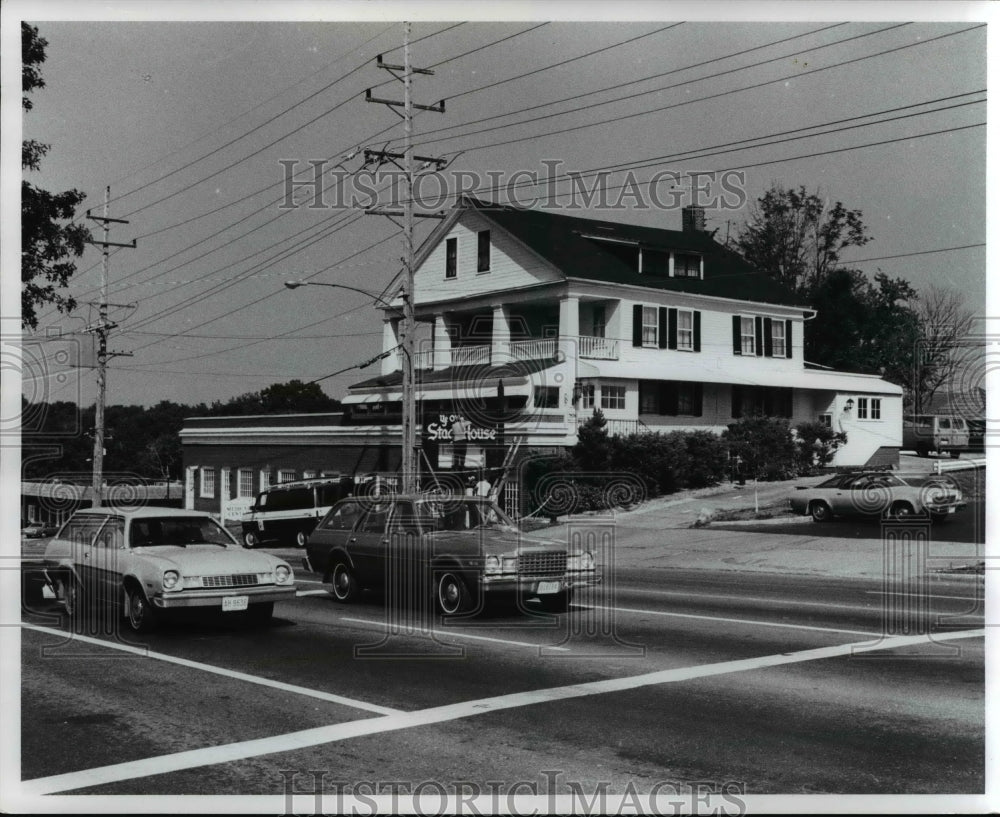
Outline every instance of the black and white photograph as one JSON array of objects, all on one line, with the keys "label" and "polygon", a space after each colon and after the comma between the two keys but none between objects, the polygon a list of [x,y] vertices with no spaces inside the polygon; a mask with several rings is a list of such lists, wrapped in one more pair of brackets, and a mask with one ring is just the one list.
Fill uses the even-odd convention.
[{"label": "black and white photograph", "polygon": [[1000,313],[986,270],[998,262],[986,219],[999,203],[987,113],[997,9],[985,2],[411,2],[3,2],[2,69],[0,513],[0,810],[6,813],[520,814],[994,813],[1000,806],[988,643],[995,640],[996,519],[987,507],[987,472],[1000,432],[990,386],[1000,360]]}]

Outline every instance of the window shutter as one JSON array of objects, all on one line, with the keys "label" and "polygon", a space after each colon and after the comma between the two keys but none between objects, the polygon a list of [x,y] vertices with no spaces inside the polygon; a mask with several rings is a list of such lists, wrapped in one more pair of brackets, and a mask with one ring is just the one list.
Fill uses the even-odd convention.
[{"label": "window shutter", "polygon": [[703,410],[703,385],[701,382],[693,383],[693,415],[698,417],[702,416]]},{"label": "window shutter", "polygon": [[761,316],[756,316],[754,320],[755,326],[755,351],[757,356],[763,356],[763,322]]},{"label": "window shutter", "polygon": [[734,355],[741,355],[741,335],[740,316],[735,314],[732,318],[733,340],[733,351]]},{"label": "window shutter", "polygon": [[658,312],[658,346],[662,349],[667,348],[668,343],[667,320],[667,308],[663,307],[659,307]]},{"label": "window shutter", "polygon": [[738,419],[738,418],[742,417],[741,405],[742,407],[742,388],[737,385],[731,385],[731,416]]},{"label": "window shutter", "polygon": [[792,320],[785,320],[785,342],[786,358],[793,358],[792,343]]},{"label": "window shutter", "polygon": [[676,416],[678,412],[678,390],[676,381],[662,381],[660,397],[660,413],[672,416]]},{"label": "window shutter", "polygon": [[693,311],[693,351],[700,352],[701,348],[701,315],[700,311]]},{"label": "window shutter", "polygon": [[764,355],[767,357],[773,357],[773,352],[772,323],[772,319],[766,316],[763,320],[763,341]]},{"label": "window shutter", "polygon": [[668,308],[668,325],[667,329],[668,347],[671,349],[677,349],[677,308]]},{"label": "window shutter", "polygon": [[642,304],[635,304],[633,307],[633,336],[632,341],[634,347],[642,347]]}]

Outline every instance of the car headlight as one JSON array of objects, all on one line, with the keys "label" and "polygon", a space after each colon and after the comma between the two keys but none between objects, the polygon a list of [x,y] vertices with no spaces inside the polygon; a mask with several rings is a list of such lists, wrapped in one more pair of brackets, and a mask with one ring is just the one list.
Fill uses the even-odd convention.
[{"label": "car headlight", "polygon": [[590,550],[585,552],[569,555],[567,558],[567,570],[592,570],[595,564],[594,557]]},{"label": "car headlight", "polygon": [[517,556],[503,556],[501,562],[501,568],[503,573],[517,573]]},{"label": "car headlight", "polygon": [[163,573],[162,584],[164,590],[171,590],[176,589],[180,578],[178,571],[170,570]]},{"label": "car headlight", "polygon": [[282,584],[290,581],[292,574],[291,569],[286,565],[283,564],[276,567],[275,572],[277,583]]},{"label": "car headlight", "polygon": [[484,567],[486,573],[491,574],[499,573],[501,569],[501,561],[497,556],[493,555],[486,556]]}]

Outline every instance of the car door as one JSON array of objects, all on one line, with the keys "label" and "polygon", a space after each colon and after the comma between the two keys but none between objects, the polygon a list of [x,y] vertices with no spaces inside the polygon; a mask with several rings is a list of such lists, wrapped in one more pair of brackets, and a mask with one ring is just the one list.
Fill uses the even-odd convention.
[{"label": "car door", "polygon": [[358,577],[366,587],[381,588],[385,586],[385,565],[389,542],[388,524],[393,502],[385,499],[367,501],[364,515],[355,527],[348,544],[347,552],[351,555]]},{"label": "car door", "polygon": [[831,508],[835,514],[846,514],[857,513],[860,507],[859,502],[863,503],[863,493],[868,483],[866,475],[859,477],[848,477],[842,480],[832,493],[831,500]]},{"label": "car door", "polygon": [[67,528],[62,538],[68,541],[68,557],[78,578],[87,592],[92,592],[99,587],[99,582],[94,554],[96,537],[107,518],[102,515],[78,515]]},{"label": "car door", "polygon": [[353,531],[363,515],[363,508],[357,499],[348,499],[336,504],[321,522],[309,540],[307,547],[308,558],[313,568],[323,574],[329,569],[329,556],[336,549],[344,550],[353,558],[353,547],[356,539]]},{"label": "car door", "polygon": [[125,553],[125,519],[121,517],[110,517],[98,533],[92,546],[90,560],[94,578],[94,591],[101,600],[111,603],[117,603],[120,591]]}]

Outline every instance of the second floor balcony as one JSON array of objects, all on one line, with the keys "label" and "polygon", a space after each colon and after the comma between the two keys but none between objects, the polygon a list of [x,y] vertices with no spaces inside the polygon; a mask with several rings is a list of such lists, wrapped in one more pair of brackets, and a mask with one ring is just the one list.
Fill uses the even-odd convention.
[{"label": "second floor balcony", "polygon": [[[472,366],[494,366],[513,361],[526,361],[543,360],[555,357],[561,342],[556,338],[546,338],[477,344],[452,347],[445,352],[437,352],[439,358],[435,361],[435,350],[424,348],[415,352],[415,368],[427,370],[437,368]],[[617,340],[593,336],[578,336],[575,340],[576,355],[583,359],[617,360],[619,353]],[[398,350],[396,360],[397,369],[402,367],[402,350]],[[562,338],[563,347],[574,339]]]}]

